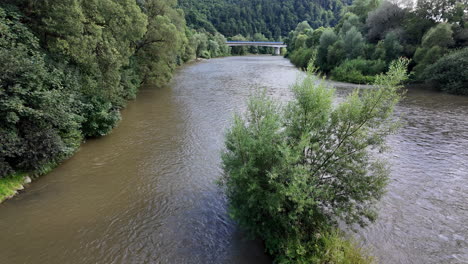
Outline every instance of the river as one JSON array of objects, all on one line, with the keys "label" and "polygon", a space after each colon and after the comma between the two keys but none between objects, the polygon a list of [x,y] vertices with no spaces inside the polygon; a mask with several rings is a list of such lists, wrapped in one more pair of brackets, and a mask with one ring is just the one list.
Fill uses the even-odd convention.
[{"label": "river", "polygon": [[[266,256],[261,242],[249,240],[227,216],[225,200],[216,183],[222,172],[220,165],[220,153],[223,148],[223,134],[229,126],[234,112],[244,110],[247,97],[258,89],[266,89],[270,95],[286,101],[290,95],[288,86],[294,82],[300,73],[284,58],[267,56],[247,56],[215,59],[185,66],[179,69],[169,86],[157,89],[143,89],[136,100],[130,103],[123,113],[123,121],[109,136],[86,142],[75,156],[50,173],[38,179],[19,195],[0,205],[0,264],[39,263],[57,264],[70,263],[220,263],[271,263],[271,259]],[[398,134],[388,138],[392,149],[388,157],[393,167],[388,193],[379,205],[380,216],[377,222],[357,232],[354,236],[383,263],[468,263],[468,98],[411,89],[396,111],[406,123]],[[340,84],[337,93],[341,98],[351,90],[353,86]]]}]

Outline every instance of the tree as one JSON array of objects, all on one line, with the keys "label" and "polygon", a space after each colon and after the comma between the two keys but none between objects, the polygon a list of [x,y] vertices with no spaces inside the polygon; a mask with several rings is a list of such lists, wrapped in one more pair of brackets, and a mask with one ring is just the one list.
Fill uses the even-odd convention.
[{"label": "tree", "polygon": [[311,37],[310,35],[306,42],[307,47],[311,48],[312,47],[316,47],[318,46],[320,42],[320,38],[322,34],[325,30],[325,28],[323,27],[321,27],[314,30],[313,31]]},{"label": "tree", "polygon": [[376,42],[384,38],[388,32],[393,31],[400,27],[406,15],[406,11],[395,4],[387,1],[384,1],[377,9],[369,13],[369,15],[366,21],[366,26],[368,30],[367,38],[372,42]]},{"label": "tree", "polygon": [[59,67],[44,54],[39,45],[39,41],[29,29],[21,22],[24,18],[21,14],[9,8],[0,8],[0,58],[2,62],[0,66],[0,179],[17,171],[34,170],[59,158],[70,155],[81,141],[82,136],[79,130],[82,119],[78,114],[80,110],[79,97],[78,91],[80,87],[76,80],[77,76]]},{"label": "tree", "polygon": [[417,79],[420,79],[423,72],[425,68],[429,65],[434,63],[442,56],[447,52],[449,46],[453,44],[454,42],[452,35],[454,34],[449,24],[442,23],[432,28],[423,36],[422,41],[422,45],[415,51],[414,59],[417,64],[414,69],[414,72]]},{"label": "tree", "polygon": [[344,43],[344,49],[346,54],[346,58],[351,59],[357,58],[363,56],[364,54],[364,49],[365,43],[361,33],[355,27],[350,28],[345,34],[343,39]]},{"label": "tree", "polygon": [[[240,46],[238,47],[232,47],[232,54],[237,55],[243,55],[247,54],[248,50],[248,47],[244,46]],[[247,41],[249,40],[245,37],[241,35],[237,35],[233,37],[230,39],[233,41]]]},{"label": "tree", "polygon": [[318,240],[340,221],[350,224],[357,223],[363,225],[375,218],[374,203],[378,201],[384,192],[389,172],[385,163],[372,154],[370,149],[383,149],[385,137],[395,131],[395,124],[391,119],[394,107],[400,98],[397,85],[406,77],[407,61],[401,60],[391,65],[388,75],[377,77],[376,84],[378,88],[355,91],[341,104],[334,106],[334,90],[317,83],[317,79],[311,74],[293,86],[294,99],[283,109],[278,103],[262,95],[254,97],[249,101],[247,113],[243,116],[236,116],[233,125],[226,135],[226,151],[222,156],[225,174],[223,181],[228,199],[230,214],[241,226],[253,235],[264,240],[267,250],[276,257],[275,263],[321,263],[315,254],[327,249],[320,248]]},{"label": "tree", "polygon": [[354,27],[359,30],[361,29],[363,25],[362,24],[360,21],[358,16],[352,13],[347,12],[343,17],[339,25],[337,25],[336,29],[339,29],[340,35],[344,36],[352,27]]},{"label": "tree", "polygon": [[442,57],[433,64],[428,66],[423,73],[423,78],[426,82],[435,84],[444,91],[449,93],[463,95],[468,95],[468,48],[463,48],[465,49],[457,50],[447,55]]},{"label": "tree", "polygon": [[453,32],[449,24],[443,23],[442,23],[432,28],[423,36],[422,41],[422,47],[427,48],[433,47],[434,46],[438,46],[442,48],[449,48],[454,43],[453,36]]},{"label": "tree", "polygon": [[351,6],[347,7],[347,11],[355,14],[360,18],[361,22],[365,22],[367,18],[369,12],[376,9],[380,4],[382,0],[354,0]]},{"label": "tree", "polygon": [[119,111],[129,99],[133,98],[142,83],[161,85],[169,80],[176,65],[182,63],[182,59],[190,59],[194,50],[189,47],[184,16],[181,10],[175,8],[177,0],[62,0],[35,1],[31,0],[4,0],[0,5],[0,57],[3,63],[0,68],[0,177],[20,171],[39,171],[66,158],[76,150],[84,137],[96,137],[108,134],[120,119]]},{"label": "tree", "polygon": [[193,35],[192,39],[194,44],[193,44],[195,48],[197,58],[198,57],[205,58],[209,58],[208,47],[208,38],[207,34],[201,33],[197,33]]},{"label": "tree", "polygon": [[179,4],[185,11],[188,25],[198,30],[205,28],[212,33],[211,28],[215,28],[221,33],[226,36],[231,37],[239,34],[245,36],[252,36],[256,33],[261,33],[269,39],[278,39],[285,36],[301,22],[306,21],[309,26],[315,28],[322,26],[328,27],[333,26],[338,22],[341,13],[344,8],[349,2],[348,0],[323,0],[319,1],[301,0],[273,0],[266,2],[263,0],[238,0],[234,1],[220,0],[201,1],[197,0],[179,0]]},{"label": "tree", "polygon": [[188,44],[188,40],[185,33],[185,22],[183,19],[183,15],[180,11],[175,9],[176,1],[150,0],[146,0],[141,4],[146,12],[148,18],[148,22],[145,35],[138,41],[135,56],[141,81],[142,84],[159,86],[168,82],[171,78],[180,57],[182,57],[182,52]]},{"label": "tree", "polygon": [[437,22],[441,21],[446,22],[453,20],[458,15],[459,9],[465,7],[465,11],[467,5],[466,1],[454,0],[418,0],[417,3],[416,10],[419,16],[436,21]]},{"label": "tree", "polygon": [[403,51],[403,47],[400,43],[400,40],[396,32],[389,32],[385,37],[385,39],[383,43],[383,46],[385,50],[385,58],[387,62],[393,61],[394,60],[401,56],[401,54]]},{"label": "tree", "polygon": [[320,38],[320,43],[318,48],[317,57],[317,64],[320,68],[321,70],[325,71],[329,71],[334,66],[330,64],[328,60],[329,48],[338,41],[338,37],[335,32],[331,29],[326,29],[322,34]]}]

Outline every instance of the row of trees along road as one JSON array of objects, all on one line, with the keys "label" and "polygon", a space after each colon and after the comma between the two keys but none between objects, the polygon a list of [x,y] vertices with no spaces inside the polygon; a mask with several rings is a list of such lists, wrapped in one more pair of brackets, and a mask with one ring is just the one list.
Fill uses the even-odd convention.
[{"label": "row of trees along road", "polygon": [[424,81],[435,84],[441,89],[450,93],[468,95],[468,0],[418,0],[415,6],[405,6],[397,2],[373,0],[355,0],[352,5],[345,9],[344,14],[338,24],[332,28],[321,27],[313,28],[306,22],[302,22],[289,35],[287,41],[289,53],[289,57],[294,64],[300,67],[305,67],[314,53],[318,54],[316,63],[320,70],[329,74],[335,80],[357,83],[372,83],[377,75],[388,70],[389,62],[401,56],[410,58],[411,81],[416,82]]},{"label": "row of trees along road", "polygon": [[225,39],[222,35],[200,32],[187,28],[183,12],[176,7],[176,0],[50,0],[44,1],[22,0],[2,0],[0,6],[0,104],[0,180],[5,177],[23,172],[36,171],[40,172],[74,153],[84,138],[101,136],[109,133],[120,119],[119,110],[125,105],[127,100],[134,98],[140,85],[161,86],[169,81],[176,66],[193,59],[197,56],[206,58],[229,55],[229,50],[225,45]]}]

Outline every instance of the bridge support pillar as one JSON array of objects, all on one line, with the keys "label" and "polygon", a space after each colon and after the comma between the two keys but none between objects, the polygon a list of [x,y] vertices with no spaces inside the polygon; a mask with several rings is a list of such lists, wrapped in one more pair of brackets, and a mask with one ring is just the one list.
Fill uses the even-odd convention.
[{"label": "bridge support pillar", "polygon": [[276,56],[280,56],[281,54],[281,48],[279,47],[275,47],[274,51],[274,55]]}]

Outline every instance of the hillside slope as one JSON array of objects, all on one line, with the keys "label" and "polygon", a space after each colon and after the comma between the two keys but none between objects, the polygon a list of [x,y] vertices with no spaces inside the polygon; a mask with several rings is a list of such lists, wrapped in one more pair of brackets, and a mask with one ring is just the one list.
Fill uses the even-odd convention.
[{"label": "hillside slope", "polygon": [[315,28],[322,26],[334,26],[339,20],[341,11],[345,5],[351,4],[352,0],[179,0],[179,5],[185,10],[187,23],[195,28],[204,28],[209,31],[213,31],[217,30],[224,35],[228,37],[240,34],[247,36],[251,36],[257,33],[262,33],[268,38],[273,38],[277,39],[281,36],[286,36],[290,31],[294,29],[299,22],[308,21],[311,26]]}]

